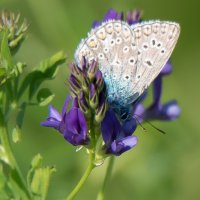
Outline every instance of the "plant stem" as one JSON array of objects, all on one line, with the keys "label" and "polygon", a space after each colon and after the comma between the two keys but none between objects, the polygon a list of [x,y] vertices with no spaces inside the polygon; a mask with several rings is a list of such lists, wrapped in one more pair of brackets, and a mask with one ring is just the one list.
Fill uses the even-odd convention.
[{"label": "plant stem", "polygon": [[95,154],[92,152],[90,152],[90,159],[89,164],[85,172],[82,177],[78,183],[72,191],[68,196],[66,199],[66,200],[70,200],[74,199],[74,198],[80,190],[86,181],[88,177],[92,171],[95,166],[94,164]]},{"label": "plant stem", "polygon": [[107,185],[110,180],[111,176],[114,163],[114,156],[111,156],[109,160],[109,162],[107,168],[106,173],[102,187],[97,196],[97,200],[103,200],[104,198],[105,189]]},{"label": "plant stem", "polygon": [[18,181],[16,182],[20,184],[19,185],[23,190],[26,196],[26,197],[23,198],[30,199],[30,195],[28,190],[27,190],[25,182],[24,177],[23,177],[21,172],[16,161],[12,151],[8,137],[8,130],[2,114],[0,110],[0,138],[2,146],[3,146],[7,156],[7,161],[9,165],[10,165],[12,169],[11,173],[15,176]]}]

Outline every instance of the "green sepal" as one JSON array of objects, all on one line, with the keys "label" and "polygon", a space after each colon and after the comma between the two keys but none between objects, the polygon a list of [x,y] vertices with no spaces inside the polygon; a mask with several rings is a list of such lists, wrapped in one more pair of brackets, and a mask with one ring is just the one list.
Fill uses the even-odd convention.
[{"label": "green sepal", "polygon": [[37,95],[37,101],[39,106],[45,106],[49,104],[51,102],[55,95],[51,93],[53,92],[49,91],[51,90],[47,88],[44,88],[40,89]]},{"label": "green sepal", "polygon": [[100,106],[102,107],[98,108],[95,114],[95,121],[98,123],[100,123],[103,119],[107,110],[107,103],[105,102]]},{"label": "green sepal", "polygon": [[89,103],[92,109],[96,109],[98,105],[99,102],[98,95],[97,91],[96,91],[92,98],[89,100]]}]

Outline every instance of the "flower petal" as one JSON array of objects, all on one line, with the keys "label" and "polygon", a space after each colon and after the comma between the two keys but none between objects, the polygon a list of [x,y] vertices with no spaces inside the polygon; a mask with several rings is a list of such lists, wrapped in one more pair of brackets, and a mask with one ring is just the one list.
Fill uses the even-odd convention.
[{"label": "flower petal", "polygon": [[67,141],[76,146],[77,145],[83,145],[87,143],[88,142],[87,131],[88,133],[87,123],[84,115],[80,110],[79,108],[72,108],[66,115],[65,122],[66,128],[64,133],[64,137]]},{"label": "flower petal", "polygon": [[61,121],[62,119],[62,117],[58,111],[51,105],[49,107],[49,118],[53,118],[58,121]]},{"label": "flower petal", "polygon": [[130,136],[126,137],[122,139],[113,141],[109,150],[110,152],[111,153],[117,156],[121,155],[123,153],[128,150],[129,150],[134,147],[137,143],[137,137],[135,136]]},{"label": "flower petal", "polygon": [[139,103],[140,104],[136,104],[138,105],[136,106],[134,111],[133,118],[135,118],[137,122],[142,123],[143,120],[145,116],[144,117],[145,112],[145,108],[144,108],[143,104]]},{"label": "flower petal", "polygon": [[160,75],[169,75],[172,71],[172,65],[170,60],[168,60],[168,61],[165,65],[160,73]]},{"label": "flower petal", "polygon": [[163,119],[168,120],[174,120],[178,117],[180,116],[181,110],[176,100],[173,100],[163,105],[162,109],[161,114],[163,118]]},{"label": "flower petal", "polygon": [[72,96],[68,95],[63,106],[62,111],[62,115],[63,117],[66,112],[68,107],[68,106],[70,99],[71,101],[71,97]]},{"label": "flower petal", "polygon": [[101,124],[101,128],[102,136],[104,141],[107,146],[110,145],[111,142],[115,139],[116,139],[117,135],[119,134],[121,130],[121,126],[116,116],[115,115],[114,111],[111,109],[109,109],[106,113],[104,118]]},{"label": "flower petal", "polygon": [[113,9],[110,9],[106,14],[104,17],[104,20],[102,21],[106,21],[114,19],[119,19],[119,15],[117,11]]},{"label": "flower petal", "polygon": [[92,28],[96,28],[100,26],[102,24],[98,21],[94,21],[92,25]]},{"label": "flower petal", "polygon": [[132,135],[135,130],[137,126],[136,120],[133,118],[127,120],[123,123],[122,128],[122,132],[123,132],[125,137]]},{"label": "flower petal", "polygon": [[153,85],[153,103],[151,107],[158,107],[160,103],[162,92],[162,76],[160,75],[154,80]]},{"label": "flower petal", "polygon": [[60,122],[55,120],[48,120],[51,118],[49,118],[45,121],[41,122],[41,124],[42,126],[56,128],[54,129],[59,130]]},{"label": "flower petal", "polygon": [[127,14],[127,21],[129,25],[132,25],[136,23],[140,22],[141,18],[141,11],[137,10],[132,10],[134,11],[129,11]]}]

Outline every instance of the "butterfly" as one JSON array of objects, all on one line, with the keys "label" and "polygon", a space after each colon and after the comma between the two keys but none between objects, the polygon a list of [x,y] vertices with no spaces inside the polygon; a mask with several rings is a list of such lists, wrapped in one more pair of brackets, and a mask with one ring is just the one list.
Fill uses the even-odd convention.
[{"label": "butterfly", "polygon": [[111,20],[101,24],[99,27],[92,29],[87,38],[81,41],[75,53],[75,61],[78,66],[81,67],[81,61],[84,56],[89,63],[94,60],[98,61],[100,69],[103,75],[107,90],[107,96],[109,104],[121,111],[128,107],[140,97],[156,77],[157,77],[168,60],[177,42],[180,32],[180,25],[174,22],[154,20],[150,21],[146,21],[132,25],[130,25],[123,21]]}]

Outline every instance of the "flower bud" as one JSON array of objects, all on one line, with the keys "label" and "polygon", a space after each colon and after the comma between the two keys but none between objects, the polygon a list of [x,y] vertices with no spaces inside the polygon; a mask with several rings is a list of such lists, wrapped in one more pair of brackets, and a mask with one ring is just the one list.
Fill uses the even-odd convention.
[{"label": "flower bud", "polygon": [[91,82],[92,81],[93,81],[95,77],[96,73],[98,69],[98,65],[96,61],[94,59],[91,65],[90,63],[87,73],[87,74]]},{"label": "flower bud", "polygon": [[89,113],[89,107],[85,97],[83,91],[81,91],[78,103],[79,103],[79,106],[82,112],[86,115],[90,114]]},{"label": "flower bud", "polygon": [[102,88],[103,90],[104,83],[102,73],[100,70],[98,70],[95,76],[96,78],[96,86],[99,92],[101,92]]},{"label": "flower bud", "polygon": [[82,83],[82,88],[84,92],[88,93],[89,82],[86,76],[83,76]]},{"label": "flower bud", "polygon": [[81,84],[79,80],[72,74],[71,74],[69,78],[69,81],[72,92],[76,93],[75,94],[79,93],[79,92],[81,88]]},{"label": "flower bud", "polygon": [[24,20],[22,24],[19,23],[20,15],[20,14],[15,15],[15,14],[11,12],[6,12],[4,11],[0,13],[0,32],[3,31],[7,31],[8,35],[8,44],[10,48],[12,54],[16,53],[16,52],[25,38],[28,27],[29,26],[25,20]]},{"label": "flower bud", "polygon": [[97,107],[98,103],[98,94],[96,89],[93,83],[92,85],[91,83],[90,87],[90,91],[89,98],[90,106],[94,109]]},{"label": "flower bud", "polygon": [[80,81],[82,80],[82,71],[81,70],[76,64],[72,63],[73,64],[70,64],[71,71],[74,76]]}]

